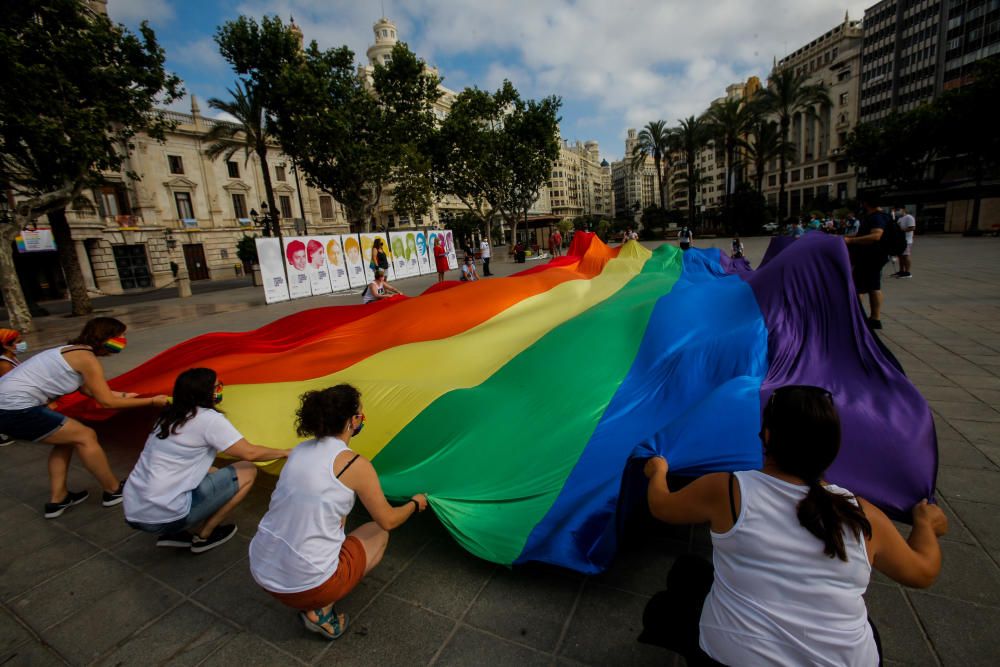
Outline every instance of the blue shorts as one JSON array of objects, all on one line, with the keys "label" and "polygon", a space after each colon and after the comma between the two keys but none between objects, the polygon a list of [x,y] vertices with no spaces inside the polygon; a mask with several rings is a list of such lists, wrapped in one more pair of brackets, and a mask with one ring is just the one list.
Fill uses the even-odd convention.
[{"label": "blue shorts", "polygon": [[0,410],[0,432],[13,439],[29,441],[39,441],[51,435],[66,423],[67,417],[45,406],[36,406],[30,408],[15,410]]},{"label": "blue shorts", "polygon": [[239,489],[237,471],[233,466],[227,466],[207,475],[191,493],[191,505],[188,515],[182,518],[168,523],[156,524],[126,521],[132,528],[160,535],[177,533],[203,523],[234,497]]}]

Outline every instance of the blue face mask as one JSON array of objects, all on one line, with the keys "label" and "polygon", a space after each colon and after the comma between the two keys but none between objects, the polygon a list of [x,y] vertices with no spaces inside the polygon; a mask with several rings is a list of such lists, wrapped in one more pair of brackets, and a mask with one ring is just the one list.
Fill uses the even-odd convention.
[{"label": "blue face mask", "polygon": [[15,344],[14,349],[15,353],[20,354],[26,353],[28,350],[28,346],[27,342],[23,341],[19,341]]}]

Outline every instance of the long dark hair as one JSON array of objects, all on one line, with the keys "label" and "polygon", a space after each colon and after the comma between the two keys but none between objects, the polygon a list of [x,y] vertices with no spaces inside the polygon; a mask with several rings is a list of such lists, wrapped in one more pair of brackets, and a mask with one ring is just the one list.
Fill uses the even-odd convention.
[{"label": "long dark hair", "polygon": [[822,484],[821,480],[824,473],[836,458],[841,442],[841,425],[831,394],[825,389],[807,386],[785,386],[774,391],[764,411],[761,432],[766,428],[770,436],[765,445],[765,452],[782,471],[800,478],[805,481],[809,488],[807,495],[797,506],[797,516],[801,525],[824,543],[824,553],[830,557],[848,561],[843,537],[845,527],[860,541],[862,534],[870,540],[872,532],[871,526],[860,507],[853,502],[853,498],[829,491]]},{"label": "long dark hair", "polygon": [[171,434],[176,434],[178,429],[195,416],[198,408],[207,408],[216,409],[214,398],[217,375],[214,370],[207,368],[193,368],[183,372],[176,378],[173,390],[172,402],[163,409],[154,426],[158,439],[165,439]]},{"label": "long dark hair", "polygon": [[296,415],[296,429],[299,436],[320,438],[339,435],[344,432],[348,420],[359,412],[361,393],[350,384],[340,384],[325,389],[306,392],[300,398],[301,403]]},{"label": "long dark hair", "polygon": [[78,336],[67,342],[72,345],[83,345],[90,346],[96,356],[105,356],[109,352],[103,347],[106,340],[120,336],[126,331],[127,327],[123,322],[114,318],[106,317],[96,317],[86,323]]}]

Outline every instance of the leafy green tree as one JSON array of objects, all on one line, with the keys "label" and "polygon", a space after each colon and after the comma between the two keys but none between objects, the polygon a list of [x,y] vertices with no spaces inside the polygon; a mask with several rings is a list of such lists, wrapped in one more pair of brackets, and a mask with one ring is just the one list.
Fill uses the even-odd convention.
[{"label": "leafy green tree", "polygon": [[[825,109],[831,106],[828,89],[820,84],[807,84],[809,75],[805,73],[797,73],[791,68],[772,71],[768,81],[768,86],[759,90],[754,101],[762,113],[768,113],[777,117],[783,143],[787,145],[789,141],[789,131],[793,117],[799,113],[806,118],[818,118],[817,108]],[[788,203],[786,199],[787,162],[788,156],[779,152],[780,173],[779,178],[779,217],[783,220],[788,212]]]},{"label": "leafy green tree", "polygon": [[706,145],[710,137],[707,126],[700,117],[691,116],[681,120],[677,132],[679,149],[683,152],[686,165],[686,177],[679,180],[679,186],[687,188],[688,198],[688,224],[694,228],[696,217],[696,202],[697,190],[704,180],[697,168],[696,163],[699,151]]},{"label": "leafy green tree", "polygon": [[779,125],[774,121],[759,117],[748,127],[747,136],[740,140],[739,144],[746,156],[747,161],[753,165],[755,190],[763,196],[763,182],[767,163],[784,155],[784,159],[791,159],[793,154],[793,146],[782,139]]},{"label": "leafy green tree", "polygon": [[[657,190],[659,194],[659,208],[666,209],[663,181],[663,172],[664,166],[669,166],[670,156],[678,144],[676,133],[668,127],[665,120],[650,121],[639,133],[631,156],[630,169],[634,171],[639,170],[644,166],[648,157],[653,157],[656,174]],[[665,161],[669,165],[664,165]]]},{"label": "leafy green tree", "polygon": [[757,115],[756,108],[739,99],[727,98],[712,104],[702,117],[709,135],[717,142],[724,148],[726,176],[725,207],[728,216],[731,206],[731,196],[736,187],[737,163],[737,152]]},{"label": "leafy green tree", "polygon": [[143,22],[137,35],[88,10],[80,0],[40,0],[5,4],[0,21],[0,186],[18,198],[13,215],[0,232],[0,286],[14,327],[27,331],[33,326],[13,266],[11,243],[18,230],[47,213],[72,301],[72,314],[83,315],[93,312],[64,210],[85,188],[103,182],[102,172],[120,171],[129,151],[129,140],[140,130],[160,140],[170,124],[153,105],[171,102],[183,93],[178,78],[164,71],[164,54],[151,28]]},{"label": "leafy green tree", "polygon": [[560,100],[554,96],[537,100],[524,100],[508,80],[494,94],[471,87],[457,96],[441,126],[435,143],[433,172],[437,195],[454,195],[471,211],[482,217],[487,209],[500,215],[511,229],[511,240],[515,239],[517,226],[537,199],[541,189],[550,178],[552,167],[559,154],[558,131]]},{"label": "leafy green tree", "polygon": [[850,133],[845,149],[847,159],[858,167],[867,181],[884,181],[890,188],[908,188],[924,186],[932,177],[933,171],[932,166],[944,144],[941,131],[953,121],[942,122],[943,118],[935,106],[925,105],[903,113],[894,113],[878,122],[860,124]]},{"label": "leafy green tree", "polygon": [[265,221],[264,235],[281,237],[280,223],[277,215],[279,210],[275,205],[275,201],[270,171],[267,162],[268,144],[274,141],[271,129],[271,123],[262,104],[262,95],[250,84],[238,80],[234,89],[228,89],[231,99],[227,101],[216,98],[207,100],[210,107],[229,114],[236,119],[235,123],[221,121],[212,127],[205,139],[209,144],[206,153],[212,160],[222,156],[229,161],[237,151],[244,150],[245,162],[249,162],[251,153],[258,156],[269,209],[272,214],[270,222]]},{"label": "leafy green tree", "polygon": [[313,42],[306,50],[302,61],[285,66],[277,89],[281,92],[272,108],[275,119],[274,129],[283,149],[303,170],[309,183],[330,193],[343,205],[354,226],[370,231],[376,207],[390,187],[396,209],[417,217],[426,213],[432,202],[431,150],[436,124],[432,106],[440,96],[439,81],[402,42],[394,47],[389,64],[376,66],[371,82],[356,74],[353,54],[347,46],[323,51]]}]

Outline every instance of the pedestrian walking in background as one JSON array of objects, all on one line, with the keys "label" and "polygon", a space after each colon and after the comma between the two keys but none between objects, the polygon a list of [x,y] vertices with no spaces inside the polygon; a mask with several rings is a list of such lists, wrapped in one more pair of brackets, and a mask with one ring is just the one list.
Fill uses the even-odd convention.
[{"label": "pedestrian walking in background", "polygon": [[491,250],[491,246],[488,237],[483,237],[480,243],[480,253],[483,264],[483,276],[486,277],[493,275],[490,270]]},{"label": "pedestrian walking in background", "polygon": [[888,215],[880,209],[871,195],[865,195],[860,199],[866,215],[860,224],[856,235],[845,237],[852,265],[852,275],[856,291],[860,300],[863,295],[868,295],[869,303],[868,326],[873,329],[882,329],[880,315],[883,302],[881,287],[881,272],[888,259],[888,255],[881,242],[888,225],[895,224]]},{"label": "pedestrian walking in background", "polygon": [[898,206],[896,209],[896,222],[905,235],[906,243],[906,247],[902,255],[899,256],[899,271],[893,276],[899,278],[911,278],[912,249],[916,224],[914,216],[908,213],[905,206]]}]

